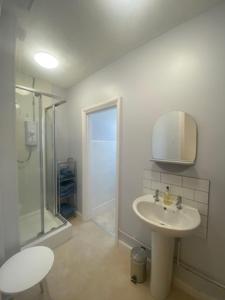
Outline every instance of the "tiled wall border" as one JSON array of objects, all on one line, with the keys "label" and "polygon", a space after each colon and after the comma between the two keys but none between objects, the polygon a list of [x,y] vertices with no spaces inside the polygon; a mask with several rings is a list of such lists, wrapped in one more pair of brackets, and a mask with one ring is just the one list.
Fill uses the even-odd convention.
[{"label": "tiled wall border", "polygon": [[206,179],[176,175],[168,173],[150,170],[144,170],[143,187],[143,194],[150,194],[154,193],[157,188],[160,191],[161,195],[166,191],[166,187],[169,186],[171,194],[175,196],[182,196],[183,203],[190,206],[198,209],[201,216],[202,221],[200,227],[195,231],[195,235],[203,239],[207,239],[208,221],[209,195],[210,181]]}]

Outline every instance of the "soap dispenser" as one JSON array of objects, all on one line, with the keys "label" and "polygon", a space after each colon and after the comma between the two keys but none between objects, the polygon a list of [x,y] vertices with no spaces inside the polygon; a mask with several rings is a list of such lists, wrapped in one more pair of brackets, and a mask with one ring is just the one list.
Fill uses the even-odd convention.
[{"label": "soap dispenser", "polygon": [[165,205],[171,205],[173,202],[173,200],[169,190],[169,186],[166,187],[166,192],[164,194],[163,201]]}]

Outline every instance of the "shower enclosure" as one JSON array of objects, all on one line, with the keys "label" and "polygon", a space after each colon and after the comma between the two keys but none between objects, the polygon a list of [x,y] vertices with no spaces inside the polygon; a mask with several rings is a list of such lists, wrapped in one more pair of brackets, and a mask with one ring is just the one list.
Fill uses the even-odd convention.
[{"label": "shower enclosure", "polygon": [[19,222],[21,245],[24,245],[35,240],[49,232],[54,230],[66,224],[66,220],[61,216],[58,210],[57,199],[57,184],[56,155],[57,154],[56,143],[57,135],[56,137],[55,126],[57,121],[55,111],[57,109],[66,102],[58,97],[50,94],[37,91],[31,88],[27,88],[22,86],[16,86],[16,129],[17,151],[18,181],[19,198],[20,220]]}]

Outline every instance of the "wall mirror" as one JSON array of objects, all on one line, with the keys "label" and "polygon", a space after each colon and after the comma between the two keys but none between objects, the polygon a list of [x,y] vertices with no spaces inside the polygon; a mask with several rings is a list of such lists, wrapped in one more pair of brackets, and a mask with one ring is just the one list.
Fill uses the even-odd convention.
[{"label": "wall mirror", "polygon": [[196,158],[197,144],[197,125],[194,119],[188,114],[184,112],[178,111],[173,111],[165,114],[160,117],[156,122],[153,129],[152,140],[152,160],[154,161],[170,163],[192,165],[190,164],[194,164]]}]

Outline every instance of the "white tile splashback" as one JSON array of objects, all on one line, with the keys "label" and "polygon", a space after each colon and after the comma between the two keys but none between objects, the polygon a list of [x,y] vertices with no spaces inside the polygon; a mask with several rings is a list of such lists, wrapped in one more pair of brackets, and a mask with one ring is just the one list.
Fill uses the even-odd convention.
[{"label": "white tile splashback", "polygon": [[209,199],[209,189],[210,183],[208,179],[203,179],[183,176],[177,175],[161,172],[149,170],[144,170],[143,189],[143,194],[153,194],[157,188],[159,190],[161,195],[166,191],[166,187],[169,186],[171,194],[175,196],[182,196],[183,200],[183,203],[190,206],[198,209],[201,216],[202,221],[200,227],[196,230],[195,235],[206,240],[207,236],[208,213]]},{"label": "white tile splashback", "polygon": [[198,190],[202,191],[209,192],[209,180],[205,179],[194,178],[190,177],[182,177],[182,186],[185,187],[190,188],[196,190]]},{"label": "white tile splashback", "polygon": [[182,184],[182,177],[180,176],[164,173],[160,173],[161,182],[174,185],[181,186]]}]

